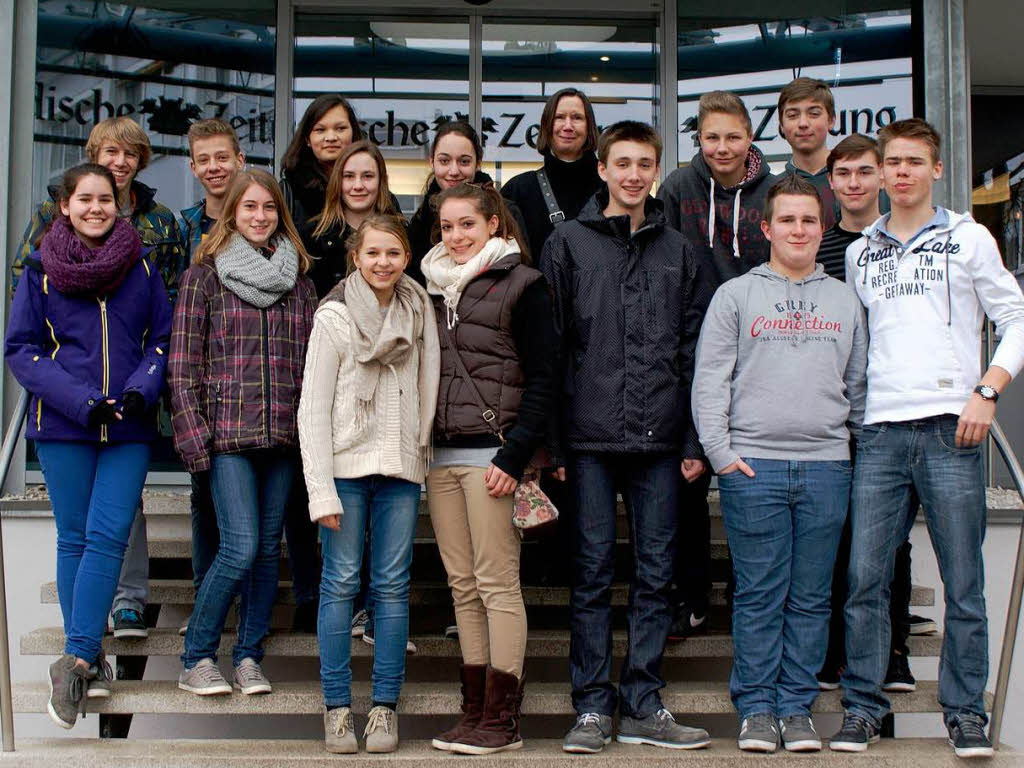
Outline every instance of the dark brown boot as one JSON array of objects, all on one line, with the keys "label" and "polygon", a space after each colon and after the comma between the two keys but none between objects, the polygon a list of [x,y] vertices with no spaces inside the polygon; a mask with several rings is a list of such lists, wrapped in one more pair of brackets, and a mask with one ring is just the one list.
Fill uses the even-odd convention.
[{"label": "dark brown boot", "polygon": [[463,716],[454,727],[440,734],[432,740],[432,747],[446,751],[450,750],[451,743],[463,737],[475,729],[480,722],[483,713],[487,665],[462,665],[460,672],[462,685],[462,708]]},{"label": "dark brown boot", "polygon": [[477,727],[466,735],[450,744],[450,751],[463,754],[482,755],[520,748],[522,744],[520,733],[520,712],[524,688],[523,680],[510,673],[502,672],[488,665],[486,673],[486,686],[483,715]]}]

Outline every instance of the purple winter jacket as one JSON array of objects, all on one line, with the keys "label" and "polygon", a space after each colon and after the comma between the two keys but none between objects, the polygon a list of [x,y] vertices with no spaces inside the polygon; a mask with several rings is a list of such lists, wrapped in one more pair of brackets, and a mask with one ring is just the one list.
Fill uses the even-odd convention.
[{"label": "purple winter jacket", "polygon": [[[26,268],[13,299],[5,346],[5,358],[18,382],[32,395],[26,435],[32,439],[103,442],[149,442],[158,436],[154,406],[164,386],[172,309],[161,275],[153,266],[145,252],[115,292],[107,297],[73,296],[61,293],[48,281],[36,252],[26,260]],[[137,391],[143,396],[148,410],[140,420],[128,418],[98,427],[87,426],[90,410],[103,399],[115,399],[119,409],[124,392]]]}]

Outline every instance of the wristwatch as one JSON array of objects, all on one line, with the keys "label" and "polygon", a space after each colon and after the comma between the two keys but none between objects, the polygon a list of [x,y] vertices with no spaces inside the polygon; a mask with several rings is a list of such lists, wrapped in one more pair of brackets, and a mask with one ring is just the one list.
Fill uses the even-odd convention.
[{"label": "wristwatch", "polygon": [[998,400],[999,394],[993,387],[986,385],[979,385],[974,390],[974,392],[980,395],[983,399],[994,403]]}]

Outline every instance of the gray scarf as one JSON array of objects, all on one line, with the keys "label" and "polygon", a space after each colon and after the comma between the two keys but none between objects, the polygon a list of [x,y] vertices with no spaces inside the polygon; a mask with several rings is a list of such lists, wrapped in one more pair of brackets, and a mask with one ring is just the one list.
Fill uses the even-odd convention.
[{"label": "gray scarf", "polygon": [[242,300],[259,308],[265,308],[273,304],[294,288],[297,278],[299,261],[297,251],[288,237],[276,234],[271,241],[274,251],[269,260],[236,231],[216,257],[214,263],[221,283]]},{"label": "gray scarf", "polygon": [[432,303],[424,289],[406,274],[395,284],[395,292],[386,313],[382,315],[376,296],[357,269],[334,289],[326,300],[330,300],[340,290],[351,317],[351,340],[356,366],[354,388],[357,429],[364,430],[369,416],[369,408],[383,371],[393,366],[406,356],[421,338],[423,343],[419,365],[420,428],[419,445],[428,450],[439,383],[440,353]]}]

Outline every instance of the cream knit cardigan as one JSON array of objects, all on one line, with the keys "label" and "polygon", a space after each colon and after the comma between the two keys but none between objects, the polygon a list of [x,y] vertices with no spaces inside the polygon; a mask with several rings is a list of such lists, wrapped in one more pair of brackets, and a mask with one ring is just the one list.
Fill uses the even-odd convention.
[{"label": "cream knit cardigan", "polygon": [[418,376],[422,345],[421,339],[399,365],[384,368],[371,405],[366,430],[360,434],[356,427],[355,398],[351,391],[356,364],[350,344],[350,314],[345,304],[339,301],[327,301],[317,310],[307,352],[298,416],[298,424],[303,470],[309,498],[309,514],[312,521],[343,513],[334,478],[355,478],[378,474],[419,483],[424,481],[426,460],[419,446],[419,405]]}]

